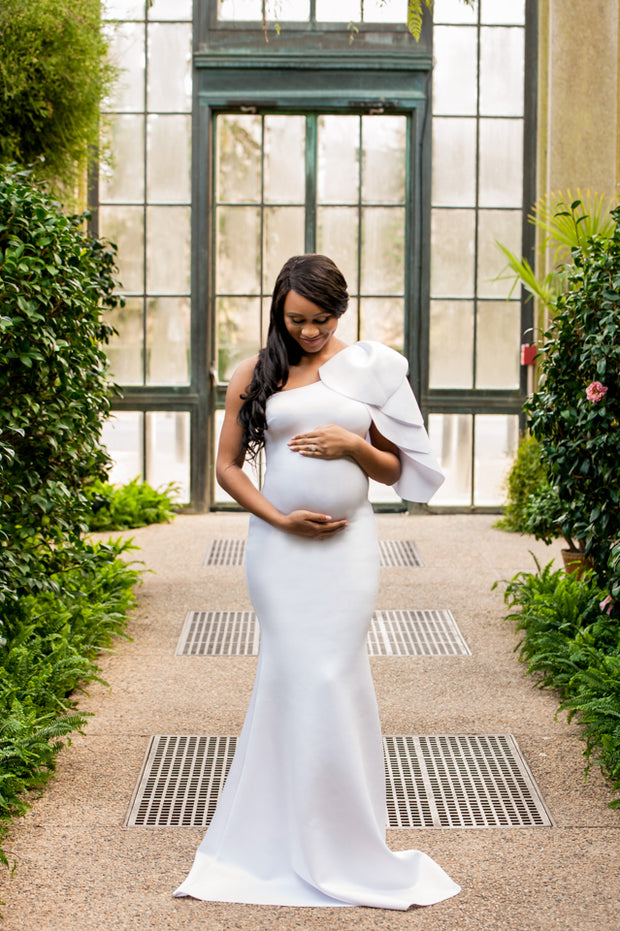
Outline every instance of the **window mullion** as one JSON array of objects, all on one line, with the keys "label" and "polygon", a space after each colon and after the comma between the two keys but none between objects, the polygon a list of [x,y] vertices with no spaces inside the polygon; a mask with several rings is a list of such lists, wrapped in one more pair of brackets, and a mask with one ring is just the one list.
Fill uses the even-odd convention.
[{"label": "window mullion", "polygon": [[316,226],[317,222],[317,172],[318,166],[317,149],[318,143],[317,114],[309,114],[306,118],[305,161],[305,252],[310,253],[316,252],[317,234]]}]

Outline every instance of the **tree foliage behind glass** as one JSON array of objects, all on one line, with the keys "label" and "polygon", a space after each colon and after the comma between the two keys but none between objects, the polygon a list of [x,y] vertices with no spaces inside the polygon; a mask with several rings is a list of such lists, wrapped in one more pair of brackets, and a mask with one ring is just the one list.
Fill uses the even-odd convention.
[{"label": "tree foliage behind glass", "polygon": [[71,188],[98,143],[100,105],[114,78],[115,70],[108,59],[108,42],[102,30],[100,0],[3,0],[0,4],[0,163],[14,161],[24,165],[37,162],[36,173],[55,184]]}]

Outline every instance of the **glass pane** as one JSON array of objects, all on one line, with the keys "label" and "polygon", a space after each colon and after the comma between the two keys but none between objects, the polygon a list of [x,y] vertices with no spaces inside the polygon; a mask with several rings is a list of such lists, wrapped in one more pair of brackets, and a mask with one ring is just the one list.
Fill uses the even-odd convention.
[{"label": "glass pane", "polygon": [[366,298],[361,300],[361,339],[376,340],[402,353],[404,345],[404,303],[402,299],[385,298],[377,299]]},{"label": "glass pane", "polygon": [[135,293],[140,294],[144,292],[143,231],[143,207],[106,207],[102,206],[99,210],[99,219],[100,235],[113,242],[118,246],[117,263],[119,270],[118,274],[121,284],[120,290],[124,293]]},{"label": "glass pane", "polygon": [[[522,214],[521,210],[480,210],[478,216],[478,295],[482,297],[494,297],[507,298],[515,278],[508,277],[507,260],[497,245],[498,241],[517,255],[521,255]],[[518,297],[520,292],[518,286],[512,295]],[[495,280],[499,275],[501,280]]]},{"label": "glass pane", "polygon": [[481,23],[497,24],[516,24],[521,25],[525,24],[525,0],[480,0],[481,4]]},{"label": "glass pane", "polygon": [[471,119],[435,117],[432,121],[433,137],[432,197],[432,203],[437,206],[474,206],[476,197],[476,119]]},{"label": "glass pane", "polygon": [[261,202],[261,143],[262,133],[260,116],[235,114],[217,117],[217,191],[216,196],[219,201],[236,203],[243,202]]},{"label": "glass pane", "polygon": [[190,207],[147,207],[147,292],[153,294],[189,294],[190,288]]},{"label": "glass pane", "polygon": [[278,208],[266,208],[264,212],[263,274],[263,289],[265,293],[271,293],[277,276],[285,262],[291,256],[304,253],[304,232],[305,212],[303,207],[282,207]]},{"label": "glass pane", "polygon": [[480,111],[482,115],[521,116],[523,112],[524,96],[524,30],[520,28],[495,28],[481,28],[480,69]]},{"label": "glass pane", "polygon": [[269,203],[305,203],[305,118],[300,116],[266,116],[264,122],[264,202]]},{"label": "glass pane", "polygon": [[337,203],[357,204],[359,199],[359,140],[360,121],[358,116],[327,115],[318,117],[318,157],[317,180],[318,202],[322,204]]},{"label": "glass pane", "polygon": [[432,498],[432,505],[468,506],[471,504],[472,429],[472,416],[468,414],[430,414],[428,420],[428,429],[431,446],[445,475],[445,482]]},{"label": "glass pane", "polygon": [[190,413],[183,411],[146,412],[146,481],[157,489],[172,482],[178,485],[177,500],[182,503],[190,500]]},{"label": "glass pane", "polygon": [[115,309],[105,315],[107,320],[117,331],[111,338],[105,349],[110,365],[110,371],[114,381],[120,385],[143,385],[143,299],[134,299],[128,298],[124,307]]},{"label": "glass pane", "polygon": [[145,47],[144,25],[138,23],[126,23],[112,28],[110,43],[110,56],[112,61],[119,64],[120,70],[118,79],[114,85],[110,98],[105,101],[105,109],[120,111],[144,111]]},{"label": "glass pane", "polygon": [[144,0],[104,0],[102,7],[102,19],[122,20],[126,19],[133,20],[144,20],[145,5]]},{"label": "glass pane", "polygon": [[384,22],[406,24],[407,20],[407,0],[390,0],[390,3],[385,0],[364,0],[363,5],[363,21],[368,23],[373,22]]},{"label": "glass pane", "polygon": [[273,15],[269,18],[281,22],[293,21],[308,21],[310,16],[310,0],[278,0],[277,4],[274,4],[274,8]]},{"label": "glass pane", "polygon": [[191,24],[154,23],[148,27],[149,52],[148,57],[148,85],[147,89],[148,107],[149,112],[166,111],[191,112],[192,48]]},{"label": "glass pane", "polygon": [[142,475],[143,463],[143,416],[142,412],[116,411],[103,423],[102,441],[113,461],[113,466],[108,476],[111,483],[116,484],[125,484]]},{"label": "glass pane", "polygon": [[470,24],[475,24],[477,21],[477,0],[474,0],[473,6],[466,5],[462,0],[434,0],[433,7],[433,21],[437,24],[457,24],[461,23]]},{"label": "glass pane", "polygon": [[517,389],[519,385],[520,359],[519,360],[521,326],[520,322],[521,312],[520,301],[486,302],[478,302],[476,340],[476,387],[482,389]]},{"label": "glass pane", "polygon": [[362,212],[361,294],[402,294],[404,290],[404,230],[405,213],[403,208],[366,207]]},{"label": "glass pane", "polygon": [[262,0],[219,0],[217,7],[217,16],[220,21],[262,21]]},{"label": "glass pane", "polygon": [[429,385],[434,389],[457,388],[473,388],[473,354],[474,308],[473,302],[465,301],[452,302],[442,301],[431,301],[430,310]]},{"label": "glass pane", "polygon": [[217,247],[216,288],[219,293],[259,294],[260,289],[260,209],[248,207],[219,207],[216,212],[217,222]]},{"label": "glass pane", "polygon": [[227,382],[239,362],[257,353],[261,345],[260,322],[260,299],[254,299],[225,297],[217,299],[216,306],[217,349],[217,368],[219,381]]},{"label": "glass pane", "polygon": [[112,154],[113,166],[100,172],[100,203],[142,203],[144,199],[144,117],[135,115],[118,115],[110,118],[109,137]]},{"label": "glass pane", "polygon": [[317,212],[317,251],[332,258],[344,276],[347,282],[349,294],[356,294],[358,285],[357,279],[358,239],[359,232],[357,208],[347,207],[318,207]]},{"label": "glass pane", "polygon": [[[234,500],[219,484],[215,478],[214,498],[216,504],[223,503],[232,503]],[[215,447],[217,449],[224,420],[224,410],[215,410]],[[252,464],[246,461],[243,468],[244,472],[256,487],[259,485],[257,468]]]},{"label": "glass pane", "polygon": [[513,459],[518,442],[518,417],[514,415],[476,415],[475,420],[474,500],[474,506],[496,506],[502,504],[505,498],[504,481]]},{"label": "glass pane", "polygon": [[350,21],[357,22],[361,22],[361,0],[340,0],[336,3],[332,0],[316,0],[316,18],[318,22],[340,22],[347,23]]},{"label": "glass pane", "polygon": [[191,141],[191,117],[182,115],[152,115],[147,118],[147,198],[150,203],[189,203],[191,199],[190,187]]},{"label": "glass pane", "polygon": [[402,500],[393,487],[391,487],[370,479],[369,482],[369,491],[368,496],[371,503],[394,504],[402,503]]},{"label": "glass pane", "polygon": [[431,220],[431,296],[436,297],[472,297],[474,292],[474,260],[475,210],[455,210],[433,209]]},{"label": "glass pane", "polygon": [[407,121],[404,116],[363,116],[362,121],[362,200],[366,202],[385,203],[403,203],[405,199],[405,171],[406,129]]},{"label": "glass pane", "polygon": [[479,205],[485,207],[516,207],[522,204],[523,172],[523,120],[481,119],[480,125]]},{"label": "glass pane", "polygon": [[358,302],[357,298],[353,298],[349,302],[347,309],[344,315],[340,317],[338,321],[337,334],[339,338],[349,345],[355,342],[359,339]]},{"label": "glass pane", "polygon": [[192,0],[151,0],[151,5],[148,14],[150,20],[167,20],[188,21],[192,21]]},{"label": "glass pane", "polygon": [[477,103],[477,29],[469,27],[436,26],[434,30],[434,54],[435,62],[433,72],[433,112],[437,114],[458,115],[475,115]]},{"label": "glass pane", "polygon": [[190,380],[190,298],[152,298],[147,301],[147,385],[188,385]]}]

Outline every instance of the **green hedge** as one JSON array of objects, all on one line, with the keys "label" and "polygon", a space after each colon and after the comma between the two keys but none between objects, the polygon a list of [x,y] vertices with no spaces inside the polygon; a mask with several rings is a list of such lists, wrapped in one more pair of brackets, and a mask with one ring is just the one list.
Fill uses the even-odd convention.
[{"label": "green hedge", "polygon": [[[101,427],[110,410],[112,388],[108,380],[103,344],[112,330],[104,321],[104,311],[115,306],[114,248],[86,233],[84,216],[66,216],[44,187],[35,183],[31,172],[14,165],[0,167],[0,478],[0,840],[5,836],[9,820],[26,810],[30,790],[43,786],[54,769],[56,754],[71,732],[83,726],[85,716],[76,711],[75,691],[97,676],[96,652],[110,645],[112,636],[123,631],[138,574],[123,558],[129,543],[92,544],[84,540],[90,509],[87,486],[106,477],[109,459],[101,443]],[[0,849],[0,862],[8,862]]]},{"label": "green hedge", "polygon": [[[594,761],[599,765],[604,775],[610,779],[613,793],[620,793],[620,626],[617,620],[608,615],[609,599],[596,582],[592,572],[586,573],[580,578],[575,574],[570,575],[561,570],[553,571],[551,563],[536,573],[519,573],[506,585],[505,600],[511,610],[507,617],[523,635],[518,647],[521,659],[528,663],[528,672],[537,675],[540,687],[556,688],[562,700],[558,710],[566,710],[570,719],[577,715],[585,740],[586,774]],[[610,807],[620,807],[620,799],[615,799]]]},{"label": "green hedge", "polygon": [[[133,589],[140,572],[123,558],[132,544],[111,541],[107,543],[82,543],[73,551],[73,565],[51,577],[49,590],[22,596],[0,642],[0,844],[6,835],[11,819],[24,813],[32,802],[32,791],[45,785],[55,769],[56,756],[73,731],[81,731],[87,716],[76,710],[76,694],[91,680],[100,680],[96,657],[98,651],[111,645],[113,636],[124,633],[127,613],[134,603]],[[0,861],[8,866],[8,858],[0,845]]]},{"label": "green hedge", "polygon": [[83,217],[67,216],[44,188],[32,182],[32,173],[10,166],[0,170],[0,458],[0,625],[20,596],[50,587],[48,580],[63,564],[85,529],[89,505],[85,490],[87,483],[105,478],[110,459],[101,444],[101,427],[109,413],[111,392],[103,344],[113,331],[104,321],[104,312],[119,303],[114,293],[115,252],[112,246],[87,234]]}]

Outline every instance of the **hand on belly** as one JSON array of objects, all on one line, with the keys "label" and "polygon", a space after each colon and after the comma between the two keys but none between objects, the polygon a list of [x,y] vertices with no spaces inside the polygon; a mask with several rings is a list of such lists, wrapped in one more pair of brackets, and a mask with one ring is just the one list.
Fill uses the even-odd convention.
[{"label": "hand on belly", "polygon": [[288,443],[289,448],[300,455],[323,459],[336,459],[351,456],[355,445],[361,440],[358,435],[341,426],[334,424],[327,424],[305,433],[295,435]]}]

